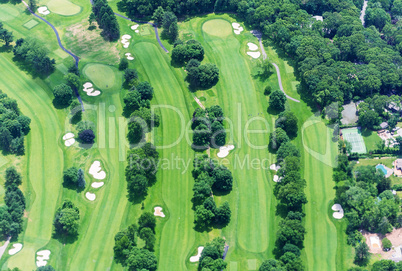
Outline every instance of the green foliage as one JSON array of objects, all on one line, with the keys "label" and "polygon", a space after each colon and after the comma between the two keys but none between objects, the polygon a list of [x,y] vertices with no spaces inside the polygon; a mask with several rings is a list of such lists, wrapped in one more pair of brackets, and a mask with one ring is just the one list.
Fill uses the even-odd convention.
[{"label": "green foliage", "polygon": [[300,157],[300,153],[298,149],[292,144],[290,142],[286,142],[286,143],[281,144],[277,152],[277,160],[278,162],[283,161],[286,157],[291,156],[293,156]]},{"label": "green foliage", "polygon": [[77,173],[77,185],[79,189],[84,189],[86,185],[84,173],[84,171],[80,168]]},{"label": "green foliage", "polygon": [[201,64],[199,64],[204,58],[204,50],[200,42],[199,42],[195,40],[188,40],[185,44],[181,44],[174,47],[172,51],[172,61],[177,64],[181,66],[183,66],[191,60],[194,59],[198,61],[199,61],[197,66],[197,62],[192,61],[194,62],[192,64],[187,70],[191,67],[197,67]]},{"label": "green foliage", "polygon": [[138,74],[136,70],[134,69],[125,69],[124,72],[124,84],[130,87],[132,87],[135,83],[138,78]]},{"label": "green foliage", "polygon": [[58,236],[77,236],[78,232],[80,216],[78,208],[69,200],[65,200],[62,205],[56,212],[54,221],[55,233]]},{"label": "green foliage", "polygon": [[63,83],[59,85],[58,85],[54,88],[53,92],[55,99],[55,103],[60,106],[63,107],[67,107],[71,104],[73,95],[73,91],[72,91],[71,87]]},{"label": "green foliage", "polygon": [[269,96],[270,95],[272,91],[272,87],[268,85],[269,86],[266,86],[264,90],[264,94],[265,96]]},{"label": "green foliage", "polygon": [[3,25],[0,21],[0,40],[2,40],[5,44],[5,46],[9,46],[11,42],[12,42],[14,37],[13,36],[12,32],[7,30],[3,28]]},{"label": "green foliage", "polygon": [[219,70],[216,65],[211,63],[206,63],[208,64],[203,64],[197,67],[192,67],[188,70],[187,71],[187,80],[189,83],[191,88],[195,89],[199,88],[203,89],[207,89],[212,87],[218,83],[219,79]]},{"label": "green foliage", "polygon": [[72,89],[77,90],[80,88],[80,80],[79,76],[74,73],[69,73],[63,78],[66,80],[68,87],[69,85]]},{"label": "green foliage", "polygon": [[131,271],[143,270],[154,271],[157,269],[157,259],[155,255],[148,250],[147,249],[133,248],[128,255],[127,261],[126,262],[128,270]]},{"label": "green foliage", "polygon": [[127,69],[129,65],[128,61],[126,57],[122,57],[120,60],[119,67],[117,68],[121,71],[125,70]]},{"label": "green foliage", "polygon": [[276,150],[284,143],[288,142],[289,140],[289,138],[285,131],[281,128],[276,128],[275,131],[270,134],[269,145],[269,147],[275,150]]},{"label": "green foliage", "polygon": [[295,114],[291,111],[287,110],[288,111],[281,112],[278,117],[278,118],[275,123],[275,127],[279,128],[278,127],[283,129],[289,137],[293,137],[292,138],[297,136],[298,128],[298,120]]},{"label": "green foliage", "polygon": [[72,186],[73,187],[77,187],[78,183],[78,170],[76,167],[72,167],[70,168],[69,168],[63,172],[63,184],[68,187]]},{"label": "green foliage", "polygon": [[164,12],[165,12],[163,8],[160,5],[154,12],[152,18],[153,19],[155,24],[159,27],[162,26],[164,16]]},{"label": "green foliage", "polygon": [[173,12],[167,11],[165,11],[163,15],[163,19],[162,21],[163,27],[162,36],[168,38],[171,43],[172,43],[177,39],[178,35],[177,17],[176,16]]},{"label": "green foliage", "polygon": [[138,221],[139,229],[140,233],[143,228],[148,228],[152,230],[152,232],[155,232],[156,223],[156,219],[154,215],[152,213],[148,212],[144,212],[140,217]]},{"label": "green foliage", "polygon": [[48,52],[46,48],[40,44],[35,39],[29,38],[24,39],[18,39],[15,46],[13,50],[14,55],[19,59],[26,62],[30,67],[33,72],[41,74],[46,75],[54,71],[55,60],[48,57]]},{"label": "green foliage", "polygon": [[16,188],[22,184],[22,177],[20,173],[18,172],[17,172],[16,168],[12,166],[13,167],[8,167],[5,172],[5,187],[9,189],[13,189]]},{"label": "green foliage", "polygon": [[118,40],[120,36],[120,32],[119,25],[117,21],[116,17],[111,8],[106,0],[93,0],[92,11],[100,28],[103,29],[102,35],[110,41],[114,41]]},{"label": "green foliage", "polygon": [[48,265],[44,266],[42,266],[37,269],[36,271],[55,271],[55,270],[52,266]]},{"label": "green foliage", "polygon": [[199,261],[200,269],[203,270],[219,271],[225,269],[227,264],[222,260],[225,244],[225,240],[219,237],[216,237],[211,243],[207,243],[204,248],[201,254],[200,260]]},{"label": "green foliage", "polygon": [[274,90],[270,96],[269,103],[269,107],[275,110],[282,111],[285,109],[286,97],[283,92],[279,90]]},{"label": "green foliage", "polygon": [[388,251],[392,248],[392,244],[388,238],[383,238],[382,241],[382,246],[384,251]]},{"label": "green foliage", "polygon": [[390,18],[389,14],[387,14],[385,10],[381,8],[367,8],[365,18],[365,25],[368,27],[372,25],[373,25],[380,30],[382,30],[386,24],[391,22],[391,18]]},{"label": "green foliage", "polygon": [[370,255],[372,254],[370,254],[368,245],[364,242],[363,242],[356,246],[355,252],[356,254],[355,256],[354,263],[361,266],[367,265],[368,261],[369,263]]},{"label": "green foliage", "polygon": [[37,8],[37,5],[36,0],[29,0],[28,5],[30,9],[34,12],[36,12]]},{"label": "green foliage", "polygon": [[281,262],[274,259],[268,259],[263,262],[258,270],[261,271],[284,271],[287,270],[283,267]]},{"label": "green foliage", "polygon": [[154,93],[154,92],[153,88],[149,82],[146,81],[138,83],[136,89],[141,95],[141,99],[144,100],[152,100]]},{"label": "green foliage", "polygon": [[146,227],[140,230],[139,235],[140,238],[145,241],[145,246],[143,247],[149,250],[149,251],[153,251],[154,249],[154,245],[156,240],[154,232],[150,228]]},{"label": "green foliage", "polygon": [[134,201],[136,197],[137,198],[146,195],[148,190],[148,182],[147,178],[143,175],[138,174],[136,175],[130,175],[126,177],[127,183],[128,197],[130,201]]},{"label": "green foliage", "polygon": [[88,129],[86,130],[82,130],[84,131],[79,132],[78,136],[80,141],[83,143],[88,144],[92,144],[94,143],[95,135],[93,131],[94,130]]}]

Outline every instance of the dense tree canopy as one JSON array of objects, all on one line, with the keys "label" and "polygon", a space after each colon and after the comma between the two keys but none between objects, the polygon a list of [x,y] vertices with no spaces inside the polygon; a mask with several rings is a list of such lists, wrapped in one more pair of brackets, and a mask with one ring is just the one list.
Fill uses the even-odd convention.
[{"label": "dense tree canopy", "polygon": [[106,0],[93,0],[92,10],[98,24],[101,29],[103,29],[102,34],[107,40],[114,41],[118,40],[120,36],[120,32],[119,25],[117,21],[116,17],[113,11]]},{"label": "dense tree canopy", "polygon": [[74,236],[78,235],[78,232],[80,216],[78,208],[69,200],[65,200],[60,208],[56,212],[54,222],[55,232],[57,235],[68,236]]}]

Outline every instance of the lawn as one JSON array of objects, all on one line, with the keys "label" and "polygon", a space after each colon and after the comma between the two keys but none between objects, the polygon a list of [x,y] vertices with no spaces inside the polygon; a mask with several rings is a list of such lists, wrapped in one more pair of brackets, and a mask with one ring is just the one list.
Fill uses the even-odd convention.
[{"label": "lawn", "polygon": [[368,152],[371,151],[378,149],[378,144],[383,141],[382,140],[378,135],[376,131],[366,130],[365,130],[361,132]]},{"label": "lawn", "polygon": [[60,15],[66,16],[70,16],[78,14],[81,10],[81,7],[67,0],[50,0],[46,5],[50,11]]},{"label": "lawn", "polygon": [[[123,50],[120,43],[105,44],[94,30],[88,40],[76,33],[87,33],[87,18],[90,8],[89,1],[80,3],[82,11],[74,16],[62,16],[52,13],[47,17],[61,32],[63,43],[81,58],[80,67],[84,80],[93,82],[105,94],[98,97],[82,96],[86,103],[85,119],[95,122],[97,133],[96,145],[88,150],[73,147],[66,149],[61,139],[64,133],[73,129],[66,118],[68,110],[55,110],[51,103],[52,98],[51,89],[62,81],[63,71],[72,64],[72,59],[60,54],[54,34],[49,27],[41,23],[29,30],[23,25],[33,17],[24,14],[22,5],[0,5],[0,15],[7,19],[6,26],[14,30],[16,38],[35,35],[54,53],[59,69],[48,78],[43,80],[25,75],[11,60],[11,53],[0,53],[0,72],[11,80],[0,81],[0,88],[17,100],[24,114],[32,118],[32,130],[27,139],[27,154],[20,165],[28,174],[23,186],[28,202],[28,219],[26,229],[20,239],[24,244],[24,249],[15,256],[3,258],[3,268],[17,266],[25,270],[34,270],[35,251],[48,247],[52,252],[49,263],[59,270],[123,270],[122,266],[113,262],[114,235],[121,229],[134,222],[142,212],[140,204],[133,205],[127,201],[125,176],[126,128],[122,116],[122,99],[125,93],[121,88],[122,74],[116,68],[120,56],[129,51],[136,57],[129,67],[138,69],[140,80],[148,80],[154,88],[155,94],[152,104],[161,115],[161,124],[149,137],[156,146],[166,146],[159,150],[161,158],[168,162],[177,157],[190,165],[188,169],[171,164],[169,168],[158,172],[156,184],[151,188],[144,204],[144,211],[152,211],[155,206],[163,206],[167,218],[158,218],[156,252],[161,270],[196,270],[196,264],[191,264],[188,260],[198,247],[217,236],[224,236],[230,247],[227,259],[229,270],[258,269],[263,259],[272,258],[279,218],[276,214],[276,200],[273,194],[272,173],[268,170],[251,168],[250,159],[266,160],[264,166],[269,166],[276,158],[267,151],[268,133],[274,129],[275,116],[267,113],[268,102],[262,91],[267,84],[276,89],[278,85],[276,73],[266,80],[253,78],[252,71],[258,60],[252,60],[246,54],[248,42],[257,43],[257,39],[246,30],[240,35],[234,35],[231,26],[234,19],[228,15],[207,15],[201,18],[195,18],[180,24],[180,31],[202,42],[205,50],[205,62],[216,63],[220,70],[220,82],[210,90],[190,93],[184,80],[184,69],[171,67],[169,55],[164,53],[156,42],[153,30],[149,29],[152,35],[143,36],[135,35],[128,49]],[[333,159],[336,155],[336,143],[332,142],[331,131],[320,118],[312,117],[311,109],[303,102],[298,104],[289,101],[288,107],[297,113],[301,126],[307,119],[314,123],[304,129],[294,141],[303,153],[304,174],[307,184],[306,192],[309,202],[306,206],[306,237],[303,255],[307,270],[346,270],[351,258],[351,249],[345,245],[345,223],[333,220],[328,211],[335,194],[332,179]],[[225,228],[199,233],[193,229],[194,212],[191,204],[193,181],[191,170],[194,153],[190,146],[192,137],[186,138],[187,125],[195,108],[193,95],[200,97],[204,106],[221,105],[227,117],[226,128],[231,128],[226,141],[235,145],[235,149],[227,158],[234,177],[233,191],[229,195],[213,197],[218,205],[229,200],[232,212],[232,222]],[[54,211],[66,197],[72,200],[80,207],[82,220],[78,240],[71,244],[64,244],[51,238]],[[86,170],[87,189],[79,194],[61,186],[62,170],[75,165]],[[285,91],[292,97],[300,99],[295,86],[297,82],[288,63],[280,58],[272,47],[266,47],[269,58],[279,66]],[[93,160],[101,160],[105,165],[107,176],[104,187],[96,190],[88,186],[92,181],[87,172]],[[130,33],[130,23],[119,18],[121,34]],[[90,203],[84,196],[86,191],[95,192],[97,199]],[[261,133],[248,133],[244,130],[265,130]],[[216,156],[216,150],[211,150],[212,156]]]}]

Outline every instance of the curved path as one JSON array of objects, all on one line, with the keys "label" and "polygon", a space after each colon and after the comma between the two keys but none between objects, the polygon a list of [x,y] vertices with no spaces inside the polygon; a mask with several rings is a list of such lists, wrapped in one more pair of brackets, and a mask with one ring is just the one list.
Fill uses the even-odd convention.
[{"label": "curved path", "polygon": [[[131,19],[125,16],[118,13],[113,13],[117,16],[130,21],[133,22],[140,24],[148,24],[150,25],[154,28],[155,32],[156,38],[161,48],[167,53],[169,52],[164,46],[161,41],[159,35],[158,31],[157,26],[156,24],[150,22],[142,21]],[[90,2],[93,6],[93,0],[90,0]]]},{"label": "curved path", "polygon": [[[42,17],[38,15],[30,9],[29,5],[23,0],[21,0],[22,2],[26,7],[32,15],[43,21],[50,26],[53,30],[55,34],[60,48],[75,59],[75,65],[78,69],[79,57],[75,55],[75,54],[68,50],[62,45],[60,37],[58,32],[56,28],[48,21]],[[74,89],[75,94],[79,101],[81,105],[82,109],[82,111],[85,111],[83,102],[79,94],[78,90]]]},{"label": "curved path", "polygon": [[[291,100],[299,103],[300,101],[294,98],[293,98],[285,93],[282,83],[281,78],[279,67],[274,63],[271,64],[275,67],[277,73],[278,81],[280,89],[285,95],[287,98]],[[265,51],[264,47],[262,43],[262,35],[259,31],[255,30],[252,30],[251,33],[258,39],[260,47],[262,52],[263,58],[264,60],[267,59],[267,55]]]},{"label": "curved path", "polygon": [[365,0],[363,4],[361,13],[360,18],[361,21],[363,26],[365,25],[365,21],[364,19],[366,11],[367,6],[368,4],[368,2],[369,1]]}]

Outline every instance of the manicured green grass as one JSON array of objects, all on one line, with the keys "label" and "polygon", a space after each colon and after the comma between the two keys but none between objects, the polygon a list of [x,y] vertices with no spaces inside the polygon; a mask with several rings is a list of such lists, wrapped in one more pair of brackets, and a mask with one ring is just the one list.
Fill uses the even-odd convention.
[{"label": "manicured green grass", "polygon": [[0,87],[11,97],[17,100],[22,112],[32,119],[31,127],[31,131],[27,137],[26,160],[26,166],[24,169],[24,188],[25,196],[29,199],[27,208],[28,214],[28,223],[23,235],[24,248],[17,254],[10,258],[7,265],[10,267],[18,267],[24,270],[31,270],[35,268],[35,252],[45,246],[51,237],[53,217],[61,191],[61,182],[64,158],[62,150],[58,144],[63,131],[58,119],[58,115],[50,102],[51,101],[47,93],[42,89],[47,87],[38,80],[33,80],[18,69],[4,54],[0,54],[0,70],[2,75],[10,80],[0,80]]},{"label": "manicured green grass", "polygon": [[[160,106],[161,126],[155,132],[156,146],[164,146],[164,150],[160,150],[161,159],[173,159],[170,157],[177,157],[192,165],[194,153],[188,141],[181,137],[181,133],[185,131],[185,125],[189,122],[193,109],[189,109],[185,98],[187,94],[183,93],[182,84],[183,77],[176,78],[175,74],[171,69],[168,58],[156,45],[146,42],[141,42],[134,45],[134,54],[139,63],[143,76],[153,85],[155,91],[154,102]],[[192,188],[194,182],[191,173],[191,169],[185,170],[172,165],[168,169],[160,170],[157,176],[158,182],[161,183],[162,198],[165,203],[170,214],[170,218],[165,224],[160,236],[159,259],[159,267],[166,270],[186,270],[186,263],[194,246],[202,245],[195,240],[196,233],[193,229],[194,212],[191,208]]]},{"label": "manicured green grass", "polygon": [[32,29],[34,27],[38,24],[40,23],[36,20],[34,19],[33,19],[31,20],[30,20],[23,25],[25,27],[28,29]]},{"label": "manicured green grass", "polygon": [[0,9],[0,17],[2,21],[6,21],[11,20],[18,16],[20,12],[19,11],[19,10],[11,6],[4,6],[2,5]]},{"label": "manicured green grass", "polygon": [[210,35],[220,37],[224,37],[228,36],[233,33],[232,32],[232,28],[229,22],[225,20],[221,19],[213,19],[215,20],[210,20],[204,23],[203,26],[202,30],[206,33]]},{"label": "manicured green grass", "polygon": [[106,65],[100,64],[87,64],[83,69],[84,74],[93,82],[93,84],[102,90],[107,90],[115,87],[117,84],[114,72],[112,67]]},{"label": "manicured green grass", "polygon": [[366,130],[361,132],[368,152],[371,151],[378,149],[378,146],[377,146],[382,140],[375,131]]},{"label": "manicured green grass", "polygon": [[60,15],[67,16],[71,16],[77,14],[81,11],[81,7],[67,0],[50,0],[47,4],[48,9],[52,12]]}]

